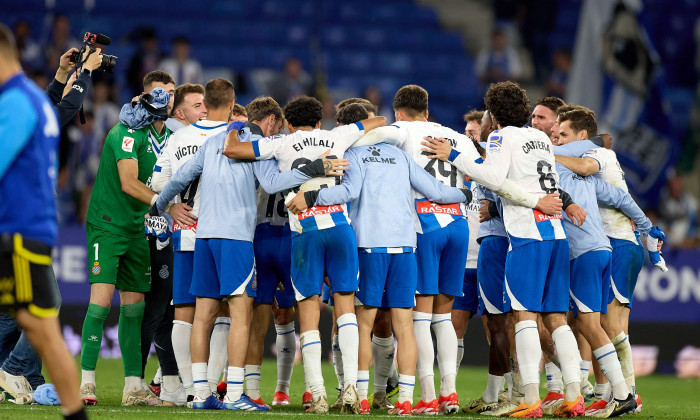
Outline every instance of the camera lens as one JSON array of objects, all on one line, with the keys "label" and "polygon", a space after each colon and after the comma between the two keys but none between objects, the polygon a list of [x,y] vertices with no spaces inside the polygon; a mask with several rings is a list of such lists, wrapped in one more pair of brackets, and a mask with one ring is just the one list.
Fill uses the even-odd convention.
[{"label": "camera lens", "polygon": [[102,70],[111,72],[113,70],[116,65],[116,61],[117,57],[112,55],[103,54],[102,57],[102,62],[100,68]]}]

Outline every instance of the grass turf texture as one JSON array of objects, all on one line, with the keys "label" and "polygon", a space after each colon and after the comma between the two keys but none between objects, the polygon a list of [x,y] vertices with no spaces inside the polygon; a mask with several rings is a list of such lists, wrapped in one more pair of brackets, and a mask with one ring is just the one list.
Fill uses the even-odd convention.
[{"label": "grass turf texture", "polygon": [[[138,419],[159,420],[195,416],[209,418],[222,418],[234,415],[243,415],[249,418],[280,418],[299,417],[313,418],[313,415],[306,415],[301,406],[301,398],[304,390],[303,377],[303,368],[299,365],[295,366],[291,387],[291,405],[286,407],[273,407],[270,412],[258,413],[247,413],[224,411],[193,410],[182,407],[121,407],[121,400],[123,385],[123,374],[121,361],[113,359],[100,359],[96,373],[98,405],[87,409],[91,419]],[[637,389],[641,392],[644,408],[642,413],[633,417],[637,419],[647,418],[662,419],[700,419],[700,380],[679,379],[669,375],[653,375],[637,379]],[[487,370],[481,367],[461,367],[457,379],[457,389],[462,405],[481,395],[486,384]],[[0,419],[60,419],[60,407],[29,406],[18,406],[6,401],[0,404]],[[276,362],[271,359],[265,359],[262,368],[261,392],[264,400],[270,405],[275,389]],[[337,384],[332,365],[324,362],[323,369],[330,403],[334,403],[337,393],[334,388]],[[155,360],[151,359],[148,364],[146,378],[150,382],[157,366]],[[371,416],[391,417],[383,410],[373,410]],[[476,415],[467,416],[459,411],[457,417],[472,419],[488,417]],[[546,394],[543,376],[541,393],[542,399]],[[415,403],[419,398],[419,388],[416,384]],[[330,416],[339,417],[338,411],[332,410]],[[436,389],[439,389],[439,378],[436,382]],[[440,378],[436,369],[435,377]],[[370,393],[373,388],[370,382]]]}]

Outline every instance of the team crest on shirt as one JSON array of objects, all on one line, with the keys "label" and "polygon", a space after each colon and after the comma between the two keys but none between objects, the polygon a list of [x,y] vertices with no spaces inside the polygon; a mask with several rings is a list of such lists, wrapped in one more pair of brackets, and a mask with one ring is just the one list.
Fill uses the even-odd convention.
[{"label": "team crest on shirt", "polygon": [[100,265],[99,267],[99,262],[94,262],[94,265],[92,269],[91,270],[92,274],[96,276],[100,274],[101,270]]}]

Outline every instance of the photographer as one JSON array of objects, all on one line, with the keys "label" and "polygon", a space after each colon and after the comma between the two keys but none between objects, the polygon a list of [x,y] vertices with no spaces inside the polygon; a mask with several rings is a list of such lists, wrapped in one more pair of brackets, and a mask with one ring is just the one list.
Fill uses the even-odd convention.
[{"label": "photographer", "polygon": [[[71,61],[71,56],[80,51],[76,48],[72,48],[60,57],[59,66],[53,81],[46,87],[46,92],[57,111],[59,118],[59,123],[62,127],[72,120],[78,112],[86,96],[91,77],[93,71],[100,68],[102,61],[101,49],[97,48],[87,58],[83,55],[82,60],[85,60],[81,68],[77,69],[79,73],[70,90],[64,97],[63,94],[70,74],[75,70],[76,64]],[[84,54],[91,53],[88,49]]]}]

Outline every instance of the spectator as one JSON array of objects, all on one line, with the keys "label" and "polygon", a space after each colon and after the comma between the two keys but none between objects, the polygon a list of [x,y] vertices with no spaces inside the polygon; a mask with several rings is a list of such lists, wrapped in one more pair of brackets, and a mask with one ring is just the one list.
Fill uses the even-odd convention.
[{"label": "spectator", "polygon": [[552,63],[553,69],[546,86],[547,92],[547,96],[552,96],[564,99],[566,95],[566,86],[568,81],[568,77],[571,66],[571,55],[569,51],[564,49],[556,49],[552,55]]},{"label": "spectator", "polygon": [[65,168],[66,174],[66,182],[59,192],[65,194],[64,200],[66,213],[61,217],[63,223],[68,222],[84,224],[87,212],[87,208],[92,189],[99,164],[101,149],[101,140],[95,136],[95,117],[92,111],[84,111],[86,124],[79,124],[68,127],[67,135],[70,141],[70,149],[67,163]]},{"label": "spectator", "polygon": [[44,68],[44,61],[39,44],[32,39],[29,23],[25,20],[18,20],[14,27],[14,34],[18,50],[19,58],[25,71],[32,69],[39,69]]},{"label": "spectator", "polygon": [[76,38],[71,35],[70,20],[64,15],[57,15],[54,19],[52,26],[51,38],[45,49],[47,69],[52,70],[58,68],[60,57],[72,47],[80,48],[81,44]]},{"label": "spectator", "polygon": [[496,83],[509,80],[517,82],[521,75],[521,64],[517,52],[512,47],[507,44],[506,35],[502,29],[495,29],[492,33],[490,48],[484,49],[478,54],[476,64],[476,74],[484,84]]},{"label": "spectator", "polygon": [[661,216],[668,243],[673,247],[678,247],[690,245],[696,237],[696,223],[698,207],[696,198],[684,191],[682,178],[676,175],[669,180],[667,185],[661,192],[659,212]]},{"label": "spectator", "polygon": [[335,102],[331,96],[327,95],[322,101],[323,107],[322,114],[323,112],[323,117],[321,121],[321,129],[326,130],[330,130],[334,129],[337,125],[335,117],[336,113]]},{"label": "spectator", "polygon": [[280,104],[285,104],[296,97],[308,95],[313,97],[313,82],[311,77],[303,68],[301,61],[295,57],[291,57],[286,60],[284,66],[284,72],[278,75],[271,82],[271,90],[270,95]]},{"label": "spectator", "polygon": [[93,98],[92,103],[89,107],[94,115],[94,134],[96,139],[100,142],[104,140],[108,132],[119,120],[119,115],[120,109],[114,101],[112,93],[112,87],[105,80],[98,80],[93,82]]},{"label": "spectator", "polygon": [[143,86],[143,79],[146,74],[159,69],[159,64],[164,55],[159,51],[157,38],[155,29],[149,27],[140,29],[140,44],[139,48],[132,57],[129,62],[127,70],[127,82],[131,90],[131,94],[129,98],[141,94]]},{"label": "spectator", "polygon": [[364,97],[368,100],[375,106],[376,110],[376,116],[382,116],[386,118],[388,124],[394,121],[394,112],[392,108],[384,103],[382,95],[379,89],[375,85],[371,85],[366,87],[364,93]]},{"label": "spectator", "polygon": [[159,68],[174,76],[176,86],[187,84],[198,84],[203,83],[202,67],[200,63],[190,57],[191,49],[189,40],[183,36],[175,37],[172,43],[171,58],[164,59],[160,63]]}]

